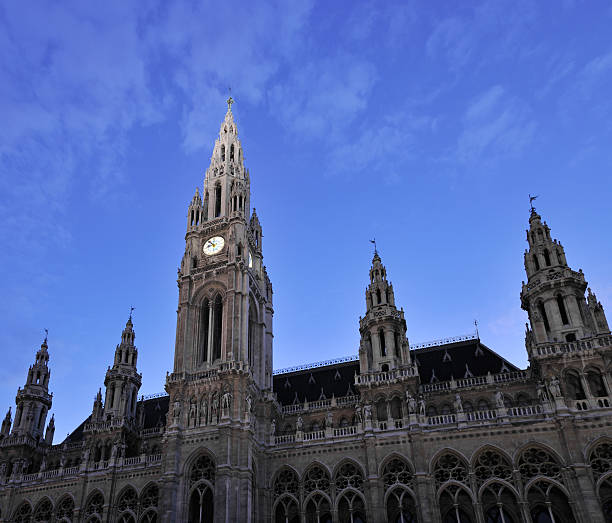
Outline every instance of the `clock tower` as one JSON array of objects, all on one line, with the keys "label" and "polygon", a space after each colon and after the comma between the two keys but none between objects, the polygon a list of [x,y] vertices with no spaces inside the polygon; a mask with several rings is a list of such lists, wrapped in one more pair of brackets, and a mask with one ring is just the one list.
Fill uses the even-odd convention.
[{"label": "clock tower", "polygon": [[250,213],[250,176],[244,165],[244,155],[231,108],[233,101],[230,97],[227,111],[214,146],[211,161],[205,175],[202,196],[198,188],[188,208],[185,252],[178,273],[179,300],[174,367],[174,373],[187,375],[208,370],[226,368],[228,363],[240,364],[261,390],[271,389],[272,377],[272,287],[263,263],[262,246],[262,229],[254,209]]}]

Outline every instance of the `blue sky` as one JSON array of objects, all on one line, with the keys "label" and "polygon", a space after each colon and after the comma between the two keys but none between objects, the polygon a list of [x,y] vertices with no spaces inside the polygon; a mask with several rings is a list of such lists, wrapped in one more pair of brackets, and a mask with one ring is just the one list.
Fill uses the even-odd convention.
[{"label": "blue sky", "polygon": [[612,10],[608,1],[570,1],[424,2],[319,2],[303,0],[292,2],[78,2],[3,2],[0,8],[0,285],[1,409],[9,408],[48,327],[58,442],[88,414],[132,305],[144,394],[161,391],[173,356],[177,299],[176,270],[183,253],[187,206],[197,185],[201,187],[231,85],[234,109],[252,181],[252,200],[263,224],[265,261],[275,289],[275,368],[355,353],[372,251],[368,239],[375,237],[407,322],[412,343],[471,332],[477,318],[482,341],[515,363],[525,367],[524,315],[519,301],[530,193],[540,195],[536,207],[565,247],[570,266],[583,269],[603,305],[612,308],[611,256]]}]

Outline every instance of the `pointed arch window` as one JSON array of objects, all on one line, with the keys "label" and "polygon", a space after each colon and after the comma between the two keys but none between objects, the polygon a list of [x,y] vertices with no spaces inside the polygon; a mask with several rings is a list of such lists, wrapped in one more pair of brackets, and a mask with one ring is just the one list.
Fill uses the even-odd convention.
[{"label": "pointed arch window", "polygon": [[191,523],[212,523],[214,514],[214,504],[213,491],[215,480],[215,464],[209,457],[204,455],[195,462],[192,468],[189,478],[190,482],[189,515],[188,521]]},{"label": "pointed arch window", "polygon": [[386,348],[385,339],[385,335],[383,330],[380,330],[379,333],[380,350],[381,356],[385,356],[387,355]]},{"label": "pointed arch window", "polygon": [[381,304],[382,302],[382,295],[380,289],[378,289],[376,290],[377,304]]},{"label": "pointed arch window", "polygon": [[222,189],[220,185],[215,186],[215,212],[214,216],[218,218],[221,214],[221,205]]},{"label": "pointed arch window", "polygon": [[221,296],[218,294],[214,301],[213,310],[213,341],[212,346],[214,359],[220,359],[221,357],[222,328],[223,316],[223,304]]},{"label": "pointed arch window", "polygon": [[235,148],[233,143],[230,147],[230,160],[233,161],[234,159],[234,154]]},{"label": "pointed arch window", "polygon": [[540,266],[537,254],[534,254],[533,256],[533,260],[536,271],[540,270]]},{"label": "pointed arch window", "polygon": [[[225,145],[222,145],[221,148],[221,161],[225,161]],[[227,133],[227,128],[226,131]]]},{"label": "pointed arch window", "polygon": [[550,326],[547,314],[545,309],[544,304],[541,300],[538,304],[538,309],[539,311],[547,333],[550,331]]},{"label": "pointed arch window", "polygon": [[560,295],[557,295],[556,299],[560,314],[563,325],[567,325],[569,324],[569,320],[567,312],[565,305],[563,296],[559,294]]},{"label": "pointed arch window", "polygon": [[255,358],[254,355],[257,350],[259,345],[258,341],[257,331],[258,333],[257,324],[257,313],[255,304],[252,300],[249,304],[248,327],[248,353],[247,357],[250,366],[253,366]]},{"label": "pointed arch window", "polygon": [[200,311],[200,361],[204,362],[208,361],[208,355],[210,340],[210,334],[211,330],[210,328],[212,309],[209,301],[206,297]]},{"label": "pointed arch window", "polygon": [[546,247],[543,252],[545,262],[546,266],[550,266],[551,264],[550,254],[548,249]]}]

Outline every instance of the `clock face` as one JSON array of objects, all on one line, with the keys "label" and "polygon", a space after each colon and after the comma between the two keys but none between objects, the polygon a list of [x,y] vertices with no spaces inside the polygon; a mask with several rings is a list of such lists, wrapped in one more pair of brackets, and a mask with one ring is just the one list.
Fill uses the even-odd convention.
[{"label": "clock face", "polygon": [[223,249],[225,242],[223,237],[219,236],[216,236],[211,238],[206,241],[203,247],[203,251],[205,255],[213,255],[219,253]]},{"label": "clock face", "polygon": [[248,267],[251,268],[253,267],[253,259],[251,254],[249,251],[248,258]]}]

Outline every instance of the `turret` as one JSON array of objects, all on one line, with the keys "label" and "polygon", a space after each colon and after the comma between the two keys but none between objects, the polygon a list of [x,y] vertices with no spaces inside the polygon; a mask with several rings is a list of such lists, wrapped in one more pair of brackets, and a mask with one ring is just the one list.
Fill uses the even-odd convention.
[{"label": "turret", "polygon": [[188,209],[187,218],[187,231],[191,230],[198,227],[202,222],[204,217],[203,214],[203,209],[202,200],[199,193],[199,189],[196,187],[195,193],[192,200],[189,205]]},{"label": "turret", "polygon": [[121,342],[116,347],[113,367],[108,368],[104,382],[106,389],[106,398],[104,406],[104,415],[105,419],[115,418],[134,418],[136,414],[136,406],[138,391],[141,385],[141,376],[136,369],[138,352],[134,344],[135,336],[131,313],[121,336]]},{"label": "turret", "polygon": [[94,421],[99,421],[103,418],[104,410],[103,406],[101,388],[100,388],[94,400],[92,411],[91,420]]},{"label": "turret", "polygon": [[576,272],[568,266],[564,248],[560,242],[551,238],[550,229],[532,206],[529,221],[530,227],[527,231],[527,241],[529,246],[524,255],[527,283],[523,282],[521,294],[521,307],[528,312],[531,327],[526,336],[527,343],[533,345],[552,342],[570,342],[604,333],[610,333],[602,306],[590,292],[588,306],[584,295],[588,285],[581,269]]},{"label": "turret", "polygon": [[51,419],[47,427],[45,435],[45,443],[50,446],[52,445],[55,430],[54,415],[52,415]]},{"label": "turret", "polygon": [[406,336],[406,324],[403,311],[396,308],[393,287],[387,279],[386,270],[376,249],[375,251],[370,272],[370,283],[365,292],[366,302],[366,315],[360,319],[360,332],[361,336],[360,349],[360,360],[361,372],[384,371],[411,364]]},{"label": "turret", "polygon": [[48,367],[49,355],[47,341],[47,336],[44,340],[36,354],[34,364],[29,368],[24,388],[18,390],[16,398],[17,409],[11,434],[20,435],[28,435],[37,439],[42,438],[47,414],[52,404],[52,396],[48,390],[50,371]]},{"label": "turret", "polygon": [[0,434],[1,437],[5,437],[9,435],[11,427],[12,421],[11,411],[11,407],[9,407],[9,409],[2,423]]}]

